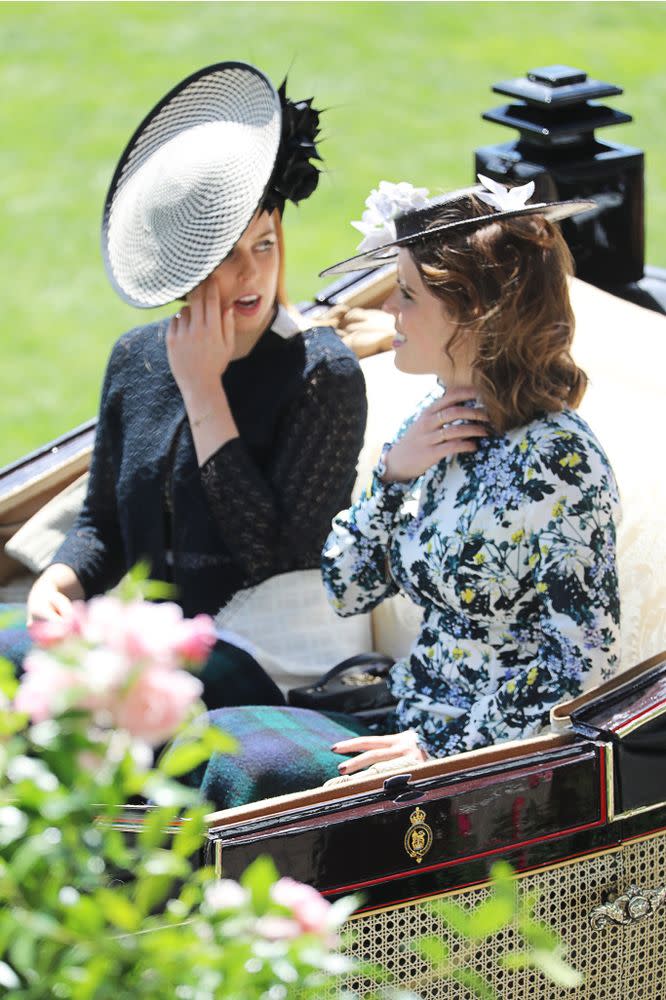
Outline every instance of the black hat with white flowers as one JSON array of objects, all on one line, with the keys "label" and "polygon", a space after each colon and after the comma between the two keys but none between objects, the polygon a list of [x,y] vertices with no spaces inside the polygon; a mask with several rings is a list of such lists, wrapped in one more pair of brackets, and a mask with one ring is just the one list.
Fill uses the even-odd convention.
[{"label": "black hat with white flowers", "polygon": [[[587,200],[574,200],[527,204],[534,191],[534,182],[509,188],[479,174],[480,184],[430,199],[426,188],[417,188],[405,181],[398,184],[382,181],[366,200],[362,219],[351,224],[365,235],[354,256],[326,268],[319,276],[325,276],[376,268],[394,261],[400,248],[434,236],[441,238],[449,231],[470,231],[497,221],[536,214],[554,222],[595,208],[597,203]],[[473,196],[493,210],[479,214],[469,196]]]}]

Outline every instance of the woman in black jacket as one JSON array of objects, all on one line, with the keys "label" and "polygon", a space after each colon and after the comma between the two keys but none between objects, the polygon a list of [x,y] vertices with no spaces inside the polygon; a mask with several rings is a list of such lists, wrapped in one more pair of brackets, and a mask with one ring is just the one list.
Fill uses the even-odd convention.
[{"label": "woman in black jacket", "polygon": [[364,381],[356,359],[331,328],[304,329],[288,306],[284,289],[284,248],[281,219],[286,198],[298,203],[316,188],[318,115],[308,102],[292,103],[257,70],[242,63],[221,63],[194,74],[171,91],[142,122],[120,160],[107,197],[103,226],[104,259],[113,285],[125,300],[142,308],[182,300],[175,316],[129,330],[115,345],[106,371],[87,496],[79,519],[28,597],[28,619],[51,619],[71,614],[71,601],[108,591],[139,559],[148,561],[153,578],[172,583],[185,614],[214,613],[236,592],[281,572],[315,567],[333,515],[349,502],[366,420]]}]

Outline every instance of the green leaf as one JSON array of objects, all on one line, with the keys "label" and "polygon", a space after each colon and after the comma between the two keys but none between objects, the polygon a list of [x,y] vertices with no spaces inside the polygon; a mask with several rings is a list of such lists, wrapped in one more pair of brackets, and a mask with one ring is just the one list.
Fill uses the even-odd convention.
[{"label": "green leaf", "polygon": [[451,977],[465,986],[480,1000],[497,1000],[497,995],[490,985],[478,974],[470,969],[457,969],[450,973]]},{"label": "green leaf", "polygon": [[526,915],[522,915],[518,921],[518,928],[523,937],[532,948],[547,951],[553,951],[559,946],[560,942],[558,937],[549,926],[544,923],[537,921]]},{"label": "green leaf", "polygon": [[268,909],[271,902],[270,893],[271,886],[279,878],[279,874],[272,859],[266,855],[262,855],[252,862],[241,876],[240,884],[250,892],[254,909],[257,913],[262,914]]},{"label": "green leaf", "polygon": [[526,968],[532,966],[532,953],[529,951],[511,951],[498,957],[498,964],[505,968],[514,970]]},{"label": "green leaf", "polygon": [[484,939],[496,933],[512,922],[515,914],[514,901],[513,897],[504,897],[494,895],[478,905],[469,915],[467,934],[474,939]]},{"label": "green leaf", "polygon": [[206,841],[206,828],[204,817],[208,810],[203,807],[197,810],[192,810],[181,817],[181,824],[174,837],[172,848],[174,853],[184,858],[190,858],[195,854],[203,849]]},{"label": "green leaf", "polygon": [[440,900],[430,904],[431,911],[441,920],[455,931],[465,937],[469,937],[470,918],[468,913],[460,906],[449,900]]},{"label": "green leaf", "polygon": [[171,777],[177,777],[192,771],[201,764],[210,759],[211,752],[202,740],[193,742],[181,743],[169,748],[160,760],[158,767],[165,774]]},{"label": "green leaf", "polygon": [[448,964],[450,955],[449,949],[446,943],[440,938],[434,935],[425,935],[410,943],[410,948],[416,951],[434,966],[443,966]]},{"label": "green leaf", "polygon": [[174,810],[200,803],[201,799],[198,790],[189,788],[170,779],[154,770],[146,779],[142,777],[133,791],[142,794],[160,807],[168,807]]},{"label": "green leaf", "polygon": [[[2,710],[0,713],[0,736],[4,740],[25,729],[28,723],[28,716],[22,713]],[[2,690],[0,687],[0,694]]]},{"label": "green leaf", "polygon": [[169,827],[173,819],[173,811],[167,807],[152,808],[147,811],[141,826],[141,831],[138,835],[141,839],[141,852],[146,854],[165,843],[170,836]]},{"label": "green leaf", "polygon": [[204,744],[211,754],[215,752],[230,754],[234,754],[238,752],[238,741],[230,734],[213,725],[209,725],[204,730],[201,735]]},{"label": "green leaf", "polygon": [[515,871],[508,862],[500,860],[492,865],[490,872],[493,892],[494,894],[503,898],[509,898],[515,902],[517,899],[517,885]]},{"label": "green leaf", "polygon": [[123,931],[134,932],[140,928],[141,915],[137,907],[128,899],[120,889],[102,889],[96,893],[95,900],[106,920]]},{"label": "green leaf", "polygon": [[[16,676],[16,669],[12,663],[4,657],[0,657],[0,691],[4,694],[7,699],[12,700],[19,686],[19,682]],[[11,622],[6,620],[8,615],[0,613],[0,629],[4,629],[11,626]]]},{"label": "green leaf", "polygon": [[167,876],[174,878],[184,878],[188,876],[190,872],[190,867],[185,859],[168,850],[157,850],[140,865],[140,874],[144,876],[157,877]]}]

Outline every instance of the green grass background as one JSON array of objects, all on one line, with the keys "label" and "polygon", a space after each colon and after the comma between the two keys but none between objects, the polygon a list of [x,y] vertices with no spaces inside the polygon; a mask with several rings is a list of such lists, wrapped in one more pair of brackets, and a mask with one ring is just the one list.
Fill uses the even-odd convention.
[{"label": "green grass background", "polygon": [[635,2],[557,3],[284,2],[133,3],[64,3],[0,3],[0,272],[2,276],[0,395],[2,411],[0,464],[12,460],[95,414],[106,357],[118,333],[152,315],[127,308],[110,289],[100,261],[98,232],[103,200],[117,157],[140,119],[173,84],[203,65],[230,58],[256,63],[278,84],[287,70],[291,97],[316,96],[318,106],[328,109],[324,119],[326,173],[314,198],[286,214],[289,286],[294,301],[308,297],[320,286],[317,270],[352,251],[357,241],[347,220],[358,218],[366,195],[379,179],[403,180],[443,189],[471,182],[474,147],[510,139],[516,134],[480,120],[481,112],[504,102],[491,92],[492,83],[549,63],[566,63],[624,88],[625,94],[609,103],[632,114],[636,122],[599,133],[600,137],[644,148],[647,155],[647,261],[666,267],[666,71],[666,4]]}]

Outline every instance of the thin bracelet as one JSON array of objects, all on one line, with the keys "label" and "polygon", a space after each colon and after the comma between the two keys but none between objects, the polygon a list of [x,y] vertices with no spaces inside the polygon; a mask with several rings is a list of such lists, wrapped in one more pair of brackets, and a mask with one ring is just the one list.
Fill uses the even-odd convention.
[{"label": "thin bracelet", "polygon": [[212,416],[214,415],[214,411],[212,409],[205,412],[198,418],[190,421],[192,427],[196,428],[206,421]]}]

